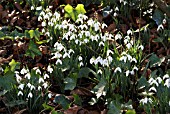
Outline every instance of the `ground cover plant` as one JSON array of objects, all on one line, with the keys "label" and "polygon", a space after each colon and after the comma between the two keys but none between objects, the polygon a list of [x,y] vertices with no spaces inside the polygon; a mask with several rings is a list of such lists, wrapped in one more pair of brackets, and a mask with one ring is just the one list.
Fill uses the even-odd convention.
[{"label": "ground cover plant", "polygon": [[170,114],[170,32],[169,1],[151,0],[92,0],[94,1],[86,0],[30,0],[2,0],[0,3],[0,113],[17,113],[21,114],[34,113],[39,114],[43,113],[60,114],[123,114]]}]

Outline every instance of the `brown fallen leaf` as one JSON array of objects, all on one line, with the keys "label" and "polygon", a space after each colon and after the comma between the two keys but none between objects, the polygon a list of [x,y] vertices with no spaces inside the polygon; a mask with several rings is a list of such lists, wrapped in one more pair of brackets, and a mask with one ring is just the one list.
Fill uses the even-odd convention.
[{"label": "brown fallen leaf", "polygon": [[85,88],[81,87],[77,88],[73,90],[69,93],[74,94],[85,96],[92,96],[90,97],[95,96],[91,91]]},{"label": "brown fallen leaf", "polygon": [[109,25],[106,31],[111,32],[111,31],[115,31],[116,29],[116,23],[114,21],[113,23]]},{"label": "brown fallen leaf", "polygon": [[82,108],[76,105],[74,107],[70,107],[70,108],[64,111],[64,114],[77,114],[77,112]]},{"label": "brown fallen leaf", "polygon": [[89,114],[100,114],[98,111],[94,110],[90,111],[89,110]]},{"label": "brown fallen leaf", "polygon": [[0,11],[3,11],[3,7],[0,3]]},{"label": "brown fallen leaf", "polygon": [[17,21],[18,17],[13,17],[10,22],[10,25],[13,26],[16,21]]},{"label": "brown fallen leaf", "polygon": [[109,110],[105,109],[102,111],[101,110],[101,114],[107,114],[107,111]]},{"label": "brown fallen leaf", "polygon": [[0,50],[0,56],[3,57],[4,57],[7,52],[7,50]]},{"label": "brown fallen leaf", "polygon": [[17,9],[22,12],[23,12],[23,10],[19,3],[15,2],[14,4]]}]

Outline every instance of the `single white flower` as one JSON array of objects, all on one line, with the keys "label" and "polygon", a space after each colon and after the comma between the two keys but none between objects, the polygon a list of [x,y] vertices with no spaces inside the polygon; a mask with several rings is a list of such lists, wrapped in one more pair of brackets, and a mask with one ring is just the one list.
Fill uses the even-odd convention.
[{"label": "single white flower", "polygon": [[97,22],[94,24],[94,28],[96,32],[100,29],[99,25],[101,24],[98,22]]},{"label": "single white flower", "polygon": [[130,72],[128,69],[125,73],[126,73],[126,77],[129,76]]},{"label": "single white flower", "polygon": [[94,21],[91,19],[90,18],[87,22],[87,23],[89,26],[93,26],[94,25]]},{"label": "single white flower", "polygon": [[30,79],[31,77],[30,73],[27,73],[25,76],[25,78]]},{"label": "single white flower", "polygon": [[48,76],[50,75],[46,74],[44,75],[44,79],[46,79],[50,77]]},{"label": "single white flower", "polygon": [[63,56],[63,58],[67,58],[66,57],[70,58],[70,56],[66,51]]},{"label": "single white flower", "polygon": [[41,74],[41,72],[39,68],[36,69],[36,74]]},{"label": "single white flower", "polygon": [[89,41],[86,37],[84,40],[84,43],[88,43]]},{"label": "single white flower", "polygon": [[30,92],[28,95],[28,98],[32,98],[33,96],[34,95]]},{"label": "single white flower", "polygon": [[97,74],[102,74],[102,70],[100,68],[97,72]]},{"label": "single white flower", "polygon": [[83,59],[80,55],[78,58],[79,61],[82,61]]},{"label": "single white flower", "polygon": [[42,6],[38,6],[40,7],[36,7],[36,10],[42,10]]},{"label": "single white flower", "polygon": [[21,91],[19,91],[18,94],[19,97],[20,95],[23,96],[23,92]]},{"label": "single white flower", "polygon": [[122,39],[121,33],[120,35],[119,33],[115,35],[115,40]]},{"label": "single white flower", "polygon": [[114,71],[114,73],[117,73],[119,70],[120,74],[122,71],[120,67],[117,67]]},{"label": "single white flower", "polygon": [[46,22],[43,21],[41,25],[43,26],[41,27],[45,27],[46,26]]},{"label": "single white flower", "polygon": [[28,73],[28,70],[24,68],[21,68],[23,69],[19,72],[23,75],[25,74]]},{"label": "single white flower", "polygon": [[133,34],[131,30],[128,30],[127,33],[128,36]]},{"label": "single white flower", "polygon": [[162,24],[160,24],[157,29],[157,31],[163,30],[164,28]]},{"label": "single white flower", "polygon": [[135,65],[133,68],[133,70],[139,71],[138,70],[138,69]]},{"label": "single white flower", "polygon": [[80,67],[85,65],[83,63],[83,62],[80,62]]},{"label": "single white flower", "polygon": [[39,91],[43,89],[42,88],[41,86],[38,86],[38,89]]},{"label": "single white flower", "polygon": [[119,11],[119,8],[117,7],[116,6],[115,11]]},{"label": "single white flower", "polygon": [[18,87],[18,89],[19,89],[23,90],[24,86],[24,84],[20,84]]},{"label": "single white flower", "polygon": [[44,79],[43,78],[39,78],[39,83],[44,83]]},{"label": "single white flower", "polygon": [[158,80],[159,85],[162,81],[163,80],[159,77],[157,77],[156,80]]},{"label": "single white flower", "polygon": [[46,89],[48,86],[47,82],[45,82],[45,84],[44,82],[42,86]]},{"label": "single white flower", "polygon": [[145,97],[145,98],[140,100],[140,104],[141,103],[144,105],[148,103],[148,102],[151,103],[153,102],[151,98],[149,98]]},{"label": "single white flower", "polygon": [[163,76],[163,80],[167,79],[168,77],[169,79],[169,75],[167,74],[166,74]]},{"label": "single white flower", "polygon": [[106,28],[107,26],[104,22],[102,25],[102,29]]},{"label": "single white flower", "polygon": [[58,64],[62,65],[62,61],[59,59],[57,59],[56,64],[57,65]]},{"label": "single white flower", "polygon": [[18,75],[20,74],[16,73],[16,79],[18,83],[23,79]]},{"label": "single white flower", "polygon": [[154,87],[152,87],[148,90],[151,91],[157,92],[156,88]]},{"label": "single white flower", "polygon": [[145,46],[141,45],[137,48],[143,50],[145,48],[143,47]]},{"label": "single white flower", "polygon": [[124,61],[125,64],[127,60],[127,57],[126,56],[122,56],[120,59],[120,61]]},{"label": "single white flower", "polygon": [[95,60],[95,58],[93,56],[90,60],[90,64],[93,64]]},{"label": "single white flower", "polygon": [[33,89],[35,90],[35,86],[31,85],[30,90],[34,90]]},{"label": "single white flower", "polygon": [[109,64],[113,61],[113,58],[110,56],[107,57]]},{"label": "single white flower", "polygon": [[50,74],[51,73],[53,72],[53,68],[49,65],[48,65],[47,70]]},{"label": "single white flower", "polygon": [[166,79],[164,86],[167,86],[169,89],[170,85],[170,78],[168,79]]},{"label": "single white flower", "polygon": [[129,49],[132,47],[131,43],[129,43],[125,46]]},{"label": "single white flower", "polygon": [[27,87],[30,88],[31,86],[30,82],[29,84],[28,82]]},{"label": "single white flower", "polygon": [[99,46],[105,46],[105,44],[101,41],[99,44]]},{"label": "single white flower", "polygon": [[48,98],[52,98],[52,94],[50,92],[48,95]]},{"label": "single white flower", "polygon": [[133,69],[131,72],[130,70],[131,75],[134,75],[135,73]]},{"label": "single white flower", "polygon": [[109,50],[107,50],[107,55],[108,57],[110,53],[113,54],[114,54],[113,51]]}]

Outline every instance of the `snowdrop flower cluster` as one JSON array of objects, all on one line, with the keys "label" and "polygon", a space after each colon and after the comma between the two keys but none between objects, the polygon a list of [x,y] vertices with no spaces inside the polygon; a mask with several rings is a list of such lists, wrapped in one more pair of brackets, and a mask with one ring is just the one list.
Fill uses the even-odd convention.
[{"label": "snowdrop flower cluster", "polygon": [[142,99],[141,98],[140,103],[144,105],[149,103],[152,104],[152,102],[153,102],[151,98],[148,98],[146,97]]},{"label": "snowdrop flower cluster", "polygon": [[[45,89],[49,86],[48,82],[45,80],[49,78],[49,74],[53,72],[53,70],[51,66],[49,65],[47,69],[47,72],[43,73],[42,73],[38,67],[33,68],[33,70],[31,71],[25,67],[22,68],[20,72],[16,71],[15,72],[16,80],[18,84],[18,96],[27,96],[26,99],[28,99],[32,98],[37,91],[41,91],[40,92]],[[33,77],[32,75],[32,71],[33,73],[34,71],[36,76]],[[32,79],[35,79],[36,77],[37,79],[33,81]],[[35,81],[37,80],[37,82],[33,82]]]}]

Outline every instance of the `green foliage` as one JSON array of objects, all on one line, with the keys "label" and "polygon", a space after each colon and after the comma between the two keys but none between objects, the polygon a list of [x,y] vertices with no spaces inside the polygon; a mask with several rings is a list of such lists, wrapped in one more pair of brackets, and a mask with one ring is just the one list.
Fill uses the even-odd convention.
[{"label": "green foliage", "polygon": [[25,55],[28,56],[33,57],[31,58],[35,58],[35,56],[41,56],[42,55],[36,44],[35,45],[34,41],[30,40],[28,48],[28,50],[27,50]]},{"label": "green foliage", "polygon": [[61,96],[56,96],[55,98],[55,102],[62,106],[63,109],[65,110],[69,108],[70,107],[70,103],[68,99],[63,95],[59,95]]}]

